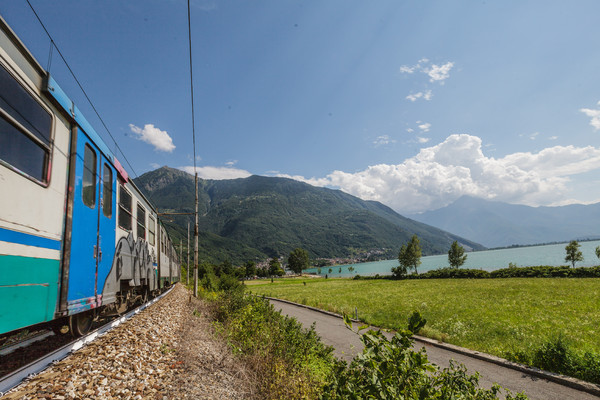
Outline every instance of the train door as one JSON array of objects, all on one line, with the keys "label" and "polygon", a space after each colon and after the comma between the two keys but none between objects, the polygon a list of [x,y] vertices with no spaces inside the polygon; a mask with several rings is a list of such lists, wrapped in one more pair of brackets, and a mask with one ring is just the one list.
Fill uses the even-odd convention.
[{"label": "train door", "polygon": [[87,137],[83,131],[79,130],[77,140],[77,156],[75,162],[75,175],[73,204],[72,233],[69,268],[67,304],[69,315],[94,308],[102,304],[101,294],[98,289],[102,290],[106,276],[111,267],[115,243],[115,180],[115,172],[113,167],[95,144]]}]

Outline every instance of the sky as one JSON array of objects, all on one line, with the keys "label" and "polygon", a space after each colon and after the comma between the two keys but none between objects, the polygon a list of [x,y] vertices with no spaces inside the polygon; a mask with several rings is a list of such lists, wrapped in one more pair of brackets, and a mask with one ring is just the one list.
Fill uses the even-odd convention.
[{"label": "sky", "polygon": [[336,188],[366,200],[377,200],[406,215],[444,207],[464,195],[530,206],[600,203],[600,54],[598,50],[600,1],[478,1],[239,0],[191,0],[191,18],[195,143],[193,137],[187,9],[186,0],[82,0],[30,1],[100,115],[100,121],[57,53],[25,0],[0,0],[0,14],[81,110],[133,177],[166,165],[194,173],[194,153],[199,177],[209,179],[232,179],[255,175],[288,177],[319,186]]}]

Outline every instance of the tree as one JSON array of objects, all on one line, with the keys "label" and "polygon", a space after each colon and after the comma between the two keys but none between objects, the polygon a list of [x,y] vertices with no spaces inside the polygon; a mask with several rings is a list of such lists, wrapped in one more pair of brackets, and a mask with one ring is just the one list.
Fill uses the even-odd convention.
[{"label": "tree", "polygon": [[285,272],[284,272],[278,259],[278,258],[274,257],[273,258],[269,260],[269,269],[268,271],[270,276],[274,276],[275,275],[279,276],[283,276]]},{"label": "tree", "polygon": [[571,262],[573,268],[575,267],[575,263],[578,261],[582,261],[584,260],[582,252],[578,250],[580,246],[577,241],[573,240],[565,247],[566,253],[565,262]]},{"label": "tree", "polygon": [[398,257],[400,267],[392,269],[392,273],[393,271],[396,276],[397,273],[402,275],[406,274],[406,271],[410,268],[414,269],[414,272],[417,273],[417,268],[421,263],[420,259],[422,254],[420,243],[418,238],[416,234],[414,234],[411,239],[411,241],[401,247]]},{"label": "tree", "polygon": [[256,263],[253,261],[247,261],[245,265],[245,276],[248,277],[254,277],[257,273]]},{"label": "tree", "polygon": [[595,252],[598,258],[600,258],[600,246],[597,246],[595,250]]},{"label": "tree", "polygon": [[288,258],[288,263],[289,267],[294,273],[299,274],[305,269],[309,268],[309,256],[307,251],[301,248],[295,248],[290,254]]},{"label": "tree", "polygon": [[233,265],[229,259],[227,259],[221,264],[220,264],[218,268],[219,272],[218,276],[225,275],[233,275],[234,273],[234,269]]},{"label": "tree", "polygon": [[465,252],[463,247],[459,245],[457,241],[454,241],[451,246],[448,252],[448,261],[451,267],[457,269],[465,263],[467,256],[464,252]]}]

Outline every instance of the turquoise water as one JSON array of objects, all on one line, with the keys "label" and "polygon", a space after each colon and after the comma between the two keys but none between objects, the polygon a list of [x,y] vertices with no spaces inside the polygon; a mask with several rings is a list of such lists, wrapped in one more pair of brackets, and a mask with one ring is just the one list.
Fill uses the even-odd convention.
[{"label": "turquoise water", "polygon": [[[472,252],[466,253],[468,257],[465,263],[461,268],[466,269],[481,269],[489,271],[508,267],[511,262],[519,266],[533,266],[546,265],[550,266],[571,265],[563,260],[566,256],[565,247],[567,243],[559,244]],[[321,268],[321,276],[327,274],[331,277],[349,277],[359,274],[365,276],[380,274],[381,275],[390,275],[392,267],[398,266],[398,260],[386,260],[381,261]],[[590,242],[580,242],[580,250],[583,254],[584,261],[576,263],[576,267],[600,265],[600,261],[595,253],[595,248],[600,245],[600,241],[592,241]],[[422,257],[418,272],[423,272],[449,266],[447,254],[441,255]],[[317,268],[312,268],[305,271],[309,273],[317,273]],[[355,267],[353,272],[347,271],[350,266]],[[332,272],[328,273],[330,267]]]}]

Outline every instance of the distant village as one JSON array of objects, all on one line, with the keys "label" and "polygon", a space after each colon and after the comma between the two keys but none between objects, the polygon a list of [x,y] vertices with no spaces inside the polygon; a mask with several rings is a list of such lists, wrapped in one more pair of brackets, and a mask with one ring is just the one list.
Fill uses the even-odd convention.
[{"label": "distant village", "polygon": [[[384,248],[380,248],[378,249],[373,249],[356,253],[354,256],[348,257],[320,258],[311,261],[311,268],[320,268],[341,265],[356,264],[387,259],[389,256],[390,249]],[[270,265],[270,260],[265,260],[256,263],[256,269],[268,269]],[[279,262],[288,275],[290,272],[287,267],[287,256],[279,256]]]}]

